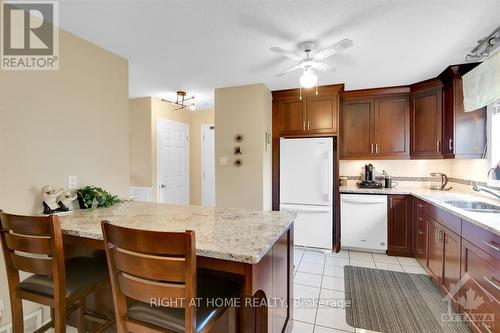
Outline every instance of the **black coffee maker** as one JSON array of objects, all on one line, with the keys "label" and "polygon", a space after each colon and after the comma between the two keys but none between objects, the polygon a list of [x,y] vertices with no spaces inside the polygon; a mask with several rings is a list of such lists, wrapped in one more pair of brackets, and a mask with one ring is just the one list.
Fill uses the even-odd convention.
[{"label": "black coffee maker", "polygon": [[374,177],[374,168],[372,164],[366,164],[365,167],[365,179],[363,179],[367,182],[372,182],[375,180]]},{"label": "black coffee maker", "polygon": [[371,164],[366,164],[364,167],[364,179],[356,185],[360,188],[373,188],[378,189],[383,187],[382,183],[375,180],[374,170],[374,166]]}]

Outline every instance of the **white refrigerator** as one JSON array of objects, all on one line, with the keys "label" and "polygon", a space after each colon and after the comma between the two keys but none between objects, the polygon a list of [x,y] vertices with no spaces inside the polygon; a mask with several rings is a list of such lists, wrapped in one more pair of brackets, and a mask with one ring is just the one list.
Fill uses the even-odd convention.
[{"label": "white refrigerator", "polygon": [[333,138],[303,138],[299,139],[280,139],[280,210],[294,211],[298,214],[294,224],[294,240],[296,245],[327,249],[332,249],[333,241],[333,181],[334,177],[333,160]]}]

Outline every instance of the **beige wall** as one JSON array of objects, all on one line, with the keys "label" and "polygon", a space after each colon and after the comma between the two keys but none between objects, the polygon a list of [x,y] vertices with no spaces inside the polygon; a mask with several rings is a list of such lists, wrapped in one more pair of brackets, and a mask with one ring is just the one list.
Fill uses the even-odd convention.
[{"label": "beige wall", "polygon": [[157,201],[157,123],[158,119],[165,119],[189,124],[190,145],[189,149],[190,153],[190,203],[196,205],[201,205],[201,166],[200,149],[201,141],[200,132],[202,123],[213,123],[214,114],[214,110],[208,110],[192,111],[188,109],[179,110],[175,110],[176,106],[163,102],[159,98],[151,97],[130,99],[130,186],[137,186],[152,187],[152,200]]},{"label": "beige wall", "polygon": [[[266,131],[270,133],[272,128],[271,116],[272,112],[272,97],[268,88],[262,84],[215,89],[215,118],[216,130],[215,134],[216,162],[216,206],[221,207],[227,207],[261,209],[271,209],[271,151],[265,151],[265,135]],[[234,166],[233,146],[240,145],[243,153],[241,157],[243,164],[239,167]],[[219,162],[221,157],[228,157],[228,166],[221,166]],[[236,143],[233,137],[237,134],[243,135],[242,143]]]},{"label": "beige wall", "polygon": [[202,124],[214,124],[215,119],[214,110],[211,109],[197,111],[192,113],[192,117],[190,141],[190,203],[193,205],[202,205],[202,200],[201,155],[201,144],[202,140],[201,135],[201,128]]},{"label": "beige wall", "polygon": [[[73,35],[60,30],[60,65],[58,71],[0,71],[0,208],[8,212],[38,213],[42,210],[39,195],[42,186],[49,184],[58,187],[66,187],[69,175],[77,175],[79,185],[92,184],[100,185],[112,193],[127,196],[129,182],[128,97],[128,64],[126,60]],[[2,256],[0,260],[0,297],[6,305],[7,313],[0,326],[10,322],[9,296],[6,287],[5,267]],[[25,314],[40,306],[27,306]]]}]

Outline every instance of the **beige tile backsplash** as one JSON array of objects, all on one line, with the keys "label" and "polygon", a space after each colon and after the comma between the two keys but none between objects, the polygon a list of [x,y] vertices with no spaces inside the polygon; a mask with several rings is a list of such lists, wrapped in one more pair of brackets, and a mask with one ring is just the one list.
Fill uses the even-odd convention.
[{"label": "beige tile backsplash", "polygon": [[[431,172],[441,172],[446,174],[452,178],[485,182],[487,177],[488,163],[486,159],[478,159],[474,160],[370,160],[340,160],[339,173],[342,176],[358,176],[362,172],[362,168],[365,164],[370,163],[374,165],[377,175],[381,174],[384,169],[394,177],[429,177]],[[400,181],[398,186],[405,187],[427,187],[429,182],[423,181]],[[454,183],[453,186],[455,189],[459,188],[463,190],[470,188],[470,185],[462,185]],[[356,181],[350,179],[349,186],[355,186]]]},{"label": "beige tile backsplash", "polygon": [[370,163],[374,165],[377,175],[382,173],[382,170],[387,171],[390,175],[398,177],[429,177],[429,172],[441,172],[450,175],[452,169],[451,164],[451,160],[374,160],[370,161],[368,160],[364,161],[358,160],[340,160],[339,174],[346,176],[356,176],[360,174],[362,170],[361,169],[365,164]]}]

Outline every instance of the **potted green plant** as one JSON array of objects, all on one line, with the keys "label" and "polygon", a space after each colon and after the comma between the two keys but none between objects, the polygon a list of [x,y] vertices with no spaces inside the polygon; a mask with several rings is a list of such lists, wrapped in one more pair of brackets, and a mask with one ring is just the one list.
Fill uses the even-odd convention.
[{"label": "potted green plant", "polygon": [[81,188],[76,191],[78,198],[79,205],[81,209],[85,209],[92,208],[95,199],[97,203],[97,207],[110,207],[122,201],[115,195],[111,195],[110,193],[99,187],[93,186],[86,186]]}]

